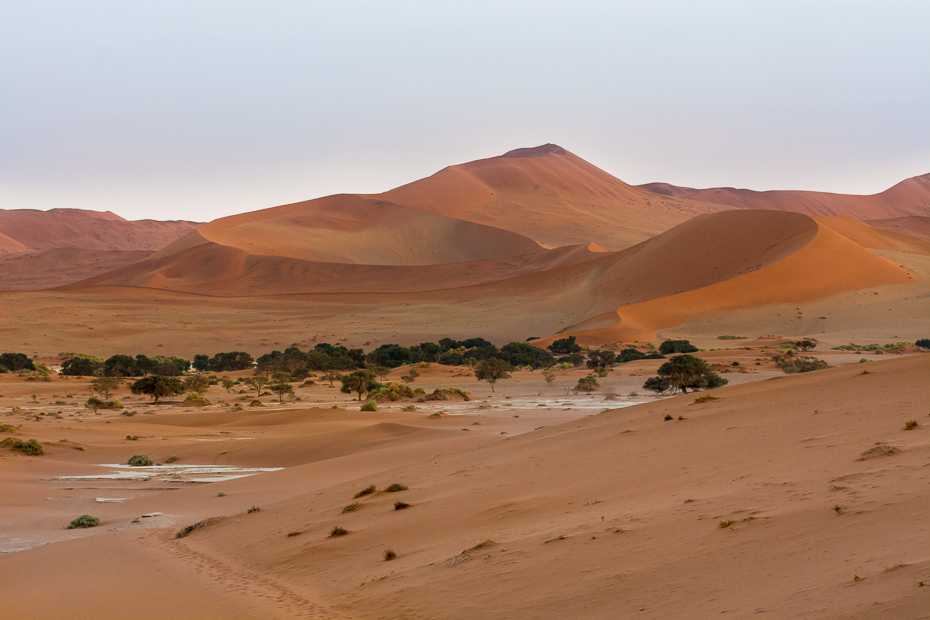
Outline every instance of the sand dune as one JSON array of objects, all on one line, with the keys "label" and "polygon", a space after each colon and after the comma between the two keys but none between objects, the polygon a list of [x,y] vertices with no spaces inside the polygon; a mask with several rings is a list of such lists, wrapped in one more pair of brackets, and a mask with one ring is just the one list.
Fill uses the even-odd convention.
[{"label": "sand dune", "polygon": [[457,263],[430,265],[363,265],[318,262],[278,256],[252,255],[242,250],[207,242],[157,258],[153,258],[74,284],[75,289],[90,285],[134,286],[219,296],[270,295],[305,293],[392,293],[426,291],[460,287],[495,281],[591,260],[603,254],[602,250],[592,250],[587,246],[568,246],[554,250],[538,250],[529,254]]},{"label": "sand dune", "polygon": [[724,188],[698,189],[679,187],[665,183],[651,183],[637,187],[655,194],[745,209],[757,209],[789,211],[821,216],[834,215],[850,215],[863,220],[871,220],[930,215],[930,173],[905,180],[883,192],[873,195],[849,195],[821,192],[780,190],[760,192],[746,189]]},{"label": "sand dune", "polygon": [[155,251],[182,236],[199,225],[195,222],[142,220],[130,222],[110,212],[100,212],[72,209],[53,209],[48,211],[22,210],[0,210],[0,233],[17,241],[30,250],[42,250],[65,247],[99,250],[137,251],[142,250]]},{"label": "sand dune", "polygon": [[0,254],[0,290],[37,290],[50,288],[85,279],[134,263],[149,256],[150,252],[142,250],[129,251],[111,250],[89,250],[67,247],[34,252],[26,251],[6,256]]},{"label": "sand dune", "polygon": [[873,220],[867,220],[865,223],[876,228],[898,233],[927,241],[930,241],[930,216],[909,216],[907,217]]},{"label": "sand dune", "polygon": [[633,245],[662,232],[698,214],[717,211],[719,207],[671,198],[661,198],[625,183],[557,145],[548,144],[538,147],[515,150],[500,156],[448,167],[429,177],[380,194],[381,198],[427,211],[485,224],[526,235],[549,247],[594,242],[610,250],[616,251]]}]

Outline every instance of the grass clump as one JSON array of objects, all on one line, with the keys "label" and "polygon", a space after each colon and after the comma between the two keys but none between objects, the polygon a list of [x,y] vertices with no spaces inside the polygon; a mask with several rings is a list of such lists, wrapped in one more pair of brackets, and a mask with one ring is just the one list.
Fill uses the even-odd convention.
[{"label": "grass clump", "polygon": [[388,549],[384,551],[383,558],[384,556],[384,561],[390,561],[396,558],[397,556],[396,552],[392,549]]},{"label": "grass clump", "polygon": [[374,400],[369,400],[360,407],[361,411],[369,412],[373,412],[377,411],[377,402]]},{"label": "grass clump", "polygon": [[391,401],[395,401],[407,398],[414,398],[414,391],[407,383],[401,382],[389,382],[383,386],[373,391],[368,394],[369,399],[376,401],[380,401],[386,399]]},{"label": "grass clump", "polygon": [[904,430],[911,430],[915,429],[919,426],[917,421],[915,420],[910,420],[905,423]]},{"label": "grass clump", "polygon": [[356,499],[375,493],[377,491],[377,487],[374,485],[369,485],[369,486],[356,493],[353,498]]},{"label": "grass clump", "polygon": [[411,505],[405,502],[401,501],[396,501],[394,504],[394,509],[397,510],[402,510],[410,507]]},{"label": "grass clump", "polygon": [[716,337],[718,338],[716,339],[723,340],[732,340],[747,339],[749,338],[745,336],[729,335],[721,335]]},{"label": "grass clump", "polygon": [[346,506],[342,509],[342,513],[354,512],[361,508],[361,504],[358,502],[354,502],[351,504]]},{"label": "grass clump", "polygon": [[425,396],[425,401],[440,401],[449,400],[456,397],[460,397],[465,401],[469,401],[471,397],[470,392],[457,387],[447,387],[445,388],[439,388],[435,390],[430,394]]},{"label": "grass clump", "polygon": [[252,513],[256,513],[260,511],[261,509],[258,507],[253,505],[253,506],[248,509],[247,512],[247,513],[251,514]]},{"label": "grass clump", "polygon": [[292,537],[300,535],[303,532],[299,531],[292,531],[287,534],[287,537]]},{"label": "grass clump", "polygon": [[179,460],[179,457],[175,455],[170,455],[172,456],[168,456],[165,460],[166,463],[171,463],[175,462]]},{"label": "grass clump", "polygon": [[409,490],[407,486],[400,483],[393,483],[383,490],[389,493],[402,491]]},{"label": "grass clump", "polygon": [[734,521],[729,519],[727,519],[719,522],[718,527],[722,529],[728,528],[730,526],[734,523]]},{"label": "grass clump", "polygon": [[129,466],[152,466],[153,462],[151,458],[147,455],[133,455],[128,461]]},{"label": "grass clump", "polygon": [[711,395],[704,395],[695,399],[694,404],[700,404],[719,399]]},{"label": "grass clump", "polygon": [[98,526],[100,521],[98,517],[87,514],[85,514],[71,521],[67,528],[67,529],[90,528]]},{"label": "grass clump", "polygon": [[337,537],[347,535],[349,531],[339,526],[334,526],[330,533],[329,537]]},{"label": "grass clump", "polygon": [[430,418],[441,418],[446,416],[446,414],[442,411],[438,411],[429,415]]},{"label": "grass clump", "polygon": [[139,439],[139,436],[135,435],[128,435],[127,434],[126,439],[129,440],[135,441]]},{"label": "grass clump", "polygon": [[10,424],[0,424],[0,432],[13,432],[15,429],[14,425]]},{"label": "grass clump", "polygon": [[221,491],[217,493],[218,498],[219,497],[225,497],[225,492]]}]

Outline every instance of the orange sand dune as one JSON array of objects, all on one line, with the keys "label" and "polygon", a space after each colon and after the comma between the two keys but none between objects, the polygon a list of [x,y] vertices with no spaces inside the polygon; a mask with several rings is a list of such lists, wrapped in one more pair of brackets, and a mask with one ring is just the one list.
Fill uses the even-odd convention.
[{"label": "orange sand dune", "polygon": [[873,227],[921,239],[926,241],[930,241],[930,216],[908,216],[907,217],[873,220],[867,220],[865,223]]},{"label": "orange sand dune", "polygon": [[873,227],[851,216],[819,216],[814,218],[817,222],[826,226],[858,244],[870,249],[909,253],[911,254],[930,255],[930,242],[896,232],[888,231]]},{"label": "orange sand dune", "polygon": [[69,247],[33,252],[26,251],[10,255],[0,255],[0,290],[36,290],[50,288],[85,279],[134,263],[149,256],[150,252],[142,250],[129,251],[111,250],[91,250]]},{"label": "orange sand dune", "polygon": [[448,167],[429,177],[380,194],[381,198],[427,211],[493,226],[526,235],[549,247],[594,242],[610,250],[620,250],[660,233],[696,215],[721,210],[716,206],[657,196],[623,182],[559,146],[548,144],[539,147],[514,150],[501,156]]},{"label": "orange sand dune", "polygon": [[72,209],[54,209],[47,211],[28,210],[0,210],[0,233],[20,243],[28,249],[37,250],[66,247],[99,250],[154,251],[177,239],[197,227],[199,223],[184,221],[157,221],[151,220],[127,221],[111,212],[100,212]]},{"label": "orange sand dune", "polygon": [[660,195],[745,209],[757,209],[791,211],[813,215],[851,215],[860,219],[869,220],[930,215],[930,173],[905,180],[883,192],[873,195],[847,195],[822,192],[781,190],[760,192],[746,189],[725,188],[695,189],[675,186],[665,183],[654,183],[638,186],[642,189]]},{"label": "orange sand dune", "polygon": [[[675,326],[703,315],[730,310],[736,310],[776,303],[799,303],[865,287],[914,282],[916,277],[906,269],[876,255],[830,227],[799,214],[793,214],[780,225],[796,219],[807,223],[807,234],[800,243],[780,248],[776,259],[765,261],[711,284],[694,283],[698,285],[669,295],[656,295],[647,300],[639,301],[629,297],[616,310],[616,316],[606,312],[578,325],[581,329],[569,331],[582,343],[596,344],[652,338],[657,330]],[[724,235],[751,245],[765,242],[765,235],[777,225],[779,212],[728,212],[695,219],[717,223]],[[915,240],[898,240],[883,232],[868,233],[871,229],[854,221],[827,219],[831,225],[853,231],[866,242],[898,243],[912,247],[921,243]],[[688,261],[688,267],[700,273],[717,272],[732,262],[723,255],[709,252],[703,256],[688,252],[695,260]],[[736,255],[745,259],[753,256],[744,249]],[[554,337],[540,340],[540,345],[548,345]],[[669,264],[664,272],[673,273],[677,270]]]},{"label": "orange sand dune", "polygon": [[1,233],[0,234],[0,254],[8,254],[25,252],[29,251],[29,247]]},{"label": "orange sand dune", "polygon": [[361,265],[317,262],[277,256],[250,255],[243,250],[208,242],[167,255],[163,258],[151,258],[82,282],[74,283],[73,288],[82,288],[89,285],[134,286],[219,296],[272,295],[303,293],[391,293],[425,291],[475,285],[592,260],[602,255],[604,251],[582,246],[568,246],[554,250],[538,250],[529,254],[458,263],[430,265]]},{"label": "orange sand dune", "polygon": [[318,262],[387,265],[427,265],[461,262],[531,253],[540,249],[535,242],[518,234],[444,216],[429,214],[390,202],[351,195],[338,195],[219,219],[202,226],[196,231],[205,239],[221,245],[246,251],[251,255],[280,256]]}]

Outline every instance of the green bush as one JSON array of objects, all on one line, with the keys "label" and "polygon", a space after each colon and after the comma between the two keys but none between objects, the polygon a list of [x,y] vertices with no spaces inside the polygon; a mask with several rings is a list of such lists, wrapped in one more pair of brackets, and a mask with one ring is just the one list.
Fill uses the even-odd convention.
[{"label": "green bush", "polygon": [[601,386],[596,377],[590,376],[579,378],[574,389],[576,391],[582,391],[591,392],[601,387]]},{"label": "green bush", "polygon": [[361,407],[361,411],[372,412],[377,411],[377,401],[371,400],[364,403]]},{"label": "green bush", "polygon": [[85,514],[71,521],[67,528],[67,529],[90,528],[98,526],[100,521],[98,517],[87,514]]},{"label": "green bush", "polygon": [[131,466],[153,466],[153,461],[149,456],[145,455],[134,455],[129,459],[128,464]]},{"label": "green bush", "polygon": [[375,493],[377,491],[377,487],[374,485],[370,485],[363,489],[354,495],[354,499],[357,499],[361,497]]},{"label": "green bush", "polygon": [[693,345],[687,340],[667,340],[660,344],[658,351],[661,354],[665,355],[673,353],[686,353],[697,352],[698,348]]},{"label": "green bush", "polygon": [[829,364],[825,361],[817,358],[805,356],[794,358],[785,358],[780,366],[784,373],[791,374],[809,372],[817,370],[829,368]]},{"label": "green bush", "polygon": [[398,483],[393,483],[385,488],[384,491],[390,493],[394,492],[398,492],[408,490],[408,486]]},{"label": "green bush", "polygon": [[21,440],[8,437],[1,442],[0,445],[11,445],[11,450],[24,452],[27,456],[35,456],[44,455],[44,450],[35,438],[25,442]]}]

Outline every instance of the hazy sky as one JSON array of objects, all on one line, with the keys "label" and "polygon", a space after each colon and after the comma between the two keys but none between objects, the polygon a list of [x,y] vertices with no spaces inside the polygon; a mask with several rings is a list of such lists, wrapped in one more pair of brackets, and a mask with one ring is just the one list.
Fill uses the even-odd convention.
[{"label": "hazy sky", "polygon": [[630,183],[661,181],[696,187],[721,186],[873,193],[930,168],[930,1],[877,1],[603,2],[284,1],[0,0],[0,208],[80,208],[112,211],[128,218],[209,220],[224,215],[342,192],[379,192],[433,173],[445,166],[551,141]]}]

